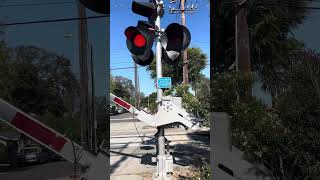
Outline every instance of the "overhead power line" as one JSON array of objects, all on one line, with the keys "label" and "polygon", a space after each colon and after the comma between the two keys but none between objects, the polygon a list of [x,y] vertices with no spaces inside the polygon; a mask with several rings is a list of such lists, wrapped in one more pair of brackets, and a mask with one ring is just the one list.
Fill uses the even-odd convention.
[{"label": "overhead power line", "polygon": [[275,3],[261,2],[256,3],[260,5],[265,5],[271,7],[277,7],[292,8],[301,9],[316,10],[320,10],[320,7],[305,6],[301,6],[291,5],[287,3],[281,3],[283,2],[277,3]]},{"label": "overhead power line", "polygon": [[[122,67],[120,68],[110,68],[110,70],[114,70],[127,69],[132,69],[136,67]],[[140,68],[142,67],[137,67]]]},{"label": "overhead power line", "polygon": [[63,18],[59,19],[45,20],[32,21],[20,22],[8,23],[0,24],[0,28],[2,26],[7,26],[22,25],[35,24],[46,23],[59,22],[72,21],[84,19],[95,19],[109,17],[108,15],[102,15],[98,16],[91,16],[84,18]]},{"label": "overhead power line", "polygon": [[[119,70],[132,69],[136,67],[133,66],[131,67],[124,67],[114,68],[110,68],[110,70]],[[204,64],[207,66],[210,66],[210,64],[208,63]],[[138,68],[142,68],[144,66],[138,66]]]},{"label": "overhead power line", "polygon": [[9,7],[20,7],[35,6],[51,5],[56,5],[71,4],[75,4],[75,1],[64,1],[60,2],[54,2],[38,3],[26,3],[16,4],[12,4],[0,5],[0,8]]},{"label": "overhead power line", "polygon": [[[268,2],[257,2],[258,5],[265,5],[271,7],[283,7],[290,8],[303,9],[316,10],[320,10],[320,7],[308,6],[301,6],[293,5],[286,3],[280,2],[276,3]],[[237,2],[235,1],[226,1],[228,2],[224,2],[222,3],[229,4],[234,4]],[[320,1],[313,1],[316,2],[320,2]]]}]

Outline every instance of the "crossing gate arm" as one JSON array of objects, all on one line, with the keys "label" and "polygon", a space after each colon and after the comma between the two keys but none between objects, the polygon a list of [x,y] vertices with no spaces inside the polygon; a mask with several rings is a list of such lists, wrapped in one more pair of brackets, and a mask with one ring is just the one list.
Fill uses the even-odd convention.
[{"label": "crossing gate arm", "polygon": [[132,105],[128,103],[120,98],[111,93],[110,94],[110,100],[119,105],[131,113],[135,114],[137,119],[148,124],[149,126],[156,127],[158,126],[158,123],[154,120],[154,116],[143,111],[141,111],[136,108]]},{"label": "crossing gate arm", "polygon": [[[108,174],[107,173],[106,167],[109,160],[107,157],[102,157],[101,152],[97,156],[87,151],[81,146],[73,142],[69,139],[63,135],[59,133],[32,117],[5,101],[0,98],[0,120],[35,141],[71,162],[74,163],[75,161],[84,167],[88,167],[88,169],[85,173],[86,179],[91,180],[95,179],[98,174],[103,176]],[[105,164],[104,166],[97,168],[98,164]]]},{"label": "crossing gate arm", "polygon": [[114,102],[127,110],[132,113],[135,114],[137,119],[148,124],[149,125],[153,127],[157,127],[176,123],[180,123],[186,127],[191,129],[196,130],[199,128],[198,124],[194,123],[187,112],[182,107],[181,102],[181,98],[175,97],[162,97],[160,105],[160,109],[158,109],[158,112],[154,115],[149,114],[143,111],[140,111],[130,104],[126,102],[120,98],[111,93],[110,94],[110,100]]},{"label": "crossing gate arm", "polygon": [[118,97],[111,93],[110,94],[110,100],[114,102],[118,105],[122,107],[131,113],[135,114],[139,114],[140,112],[140,111],[130,104]]}]

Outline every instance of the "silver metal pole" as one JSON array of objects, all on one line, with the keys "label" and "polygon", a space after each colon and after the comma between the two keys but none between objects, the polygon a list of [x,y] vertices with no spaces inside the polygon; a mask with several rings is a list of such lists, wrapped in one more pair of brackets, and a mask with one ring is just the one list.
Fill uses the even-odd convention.
[{"label": "silver metal pole", "polygon": [[[159,179],[163,179],[165,178],[167,174],[166,169],[166,162],[165,145],[164,128],[160,126],[159,130],[158,145],[158,171],[157,169]],[[160,37],[160,33],[157,33],[156,44],[156,67],[157,79],[161,78],[162,76],[162,61],[161,63],[162,56],[161,58],[162,53],[162,49]],[[157,87],[157,100],[159,104],[158,105],[158,110],[159,110],[161,105],[161,101],[163,90]],[[161,30],[161,25],[160,20],[161,18],[158,13],[158,15],[155,22],[156,28],[156,29]],[[160,11],[162,7],[163,1],[156,0],[158,5],[157,9],[159,13]]]},{"label": "silver metal pole", "polygon": [[[162,76],[162,64],[161,60],[162,50],[161,46],[160,35],[158,35],[156,39],[156,67],[157,79],[161,78]],[[157,99],[159,103],[161,100],[162,94],[162,90],[161,88],[157,88]],[[155,22],[156,27],[160,30],[161,26],[160,25],[160,16],[157,16],[157,18]]]}]

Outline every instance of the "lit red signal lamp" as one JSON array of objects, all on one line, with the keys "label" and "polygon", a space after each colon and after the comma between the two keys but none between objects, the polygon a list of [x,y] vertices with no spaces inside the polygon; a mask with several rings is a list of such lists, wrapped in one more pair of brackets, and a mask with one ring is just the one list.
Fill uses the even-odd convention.
[{"label": "lit red signal lamp", "polygon": [[133,45],[136,47],[141,48],[145,47],[147,43],[147,39],[140,33],[134,28],[133,27],[129,27],[125,32],[125,34],[128,40],[133,42]]},{"label": "lit red signal lamp", "polygon": [[131,26],[127,27],[124,33],[126,37],[126,42],[128,50],[132,53],[132,57],[135,62],[140,65],[143,66],[149,65],[152,61],[154,56],[153,55],[152,48],[155,36],[155,34],[153,30],[153,26],[149,23],[145,21],[139,21],[137,27]]},{"label": "lit red signal lamp", "polygon": [[141,34],[136,34],[138,35],[134,36],[134,38],[133,42],[135,46],[139,48],[144,47],[145,47],[146,43],[146,38]]}]

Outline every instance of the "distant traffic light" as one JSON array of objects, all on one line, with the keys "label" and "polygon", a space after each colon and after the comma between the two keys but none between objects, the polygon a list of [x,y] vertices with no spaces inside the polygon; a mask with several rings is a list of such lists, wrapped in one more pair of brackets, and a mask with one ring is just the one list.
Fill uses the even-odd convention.
[{"label": "distant traffic light", "polygon": [[110,0],[79,0],[84,6],[95,12],[103,14],[110,14]]},{"label": "distant traffic light", "polygon": [[152,61],[154,56],[153,54],[152,47],[155,36],[153,30],[150,30],[153,26],[148,23],[149,22],[143,21],[139,21],[137,27],[129,26],[131,27],[126,28],[126,29],[124,33],[127,39],[126,41],[127,47],[132,54],[132,57],[135,62],[140,65],[143,66],[149,65]]},{"label": "distant traffic light", "polygon": [[164,32],[161,37],[161,43],[167,57],[172,60],[176,60],[180,55],[182,51],[186,49],[189,45],[190,44],[191,36],[189,30],[184,26],[177,23],[173,23],[168,26]]}]

